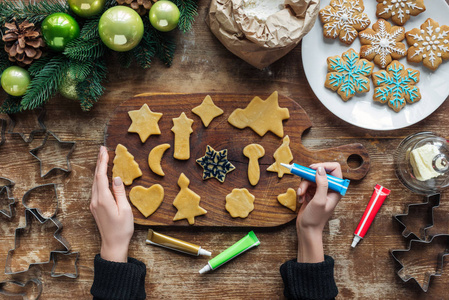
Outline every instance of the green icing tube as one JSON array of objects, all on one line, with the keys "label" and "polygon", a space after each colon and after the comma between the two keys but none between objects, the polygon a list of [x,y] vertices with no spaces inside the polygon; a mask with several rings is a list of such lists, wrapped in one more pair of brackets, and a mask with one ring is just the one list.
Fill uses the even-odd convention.
[{"label": "green icing tube", "polygon": [[247,235],[230,247],[209,261],[207,265],[202,268],[199,272],[201,274],[205,273],[209,271],[214,270],[237,256],[242,253],[256,246],[260,245],[260,242],[253,231],[250,231]]}]

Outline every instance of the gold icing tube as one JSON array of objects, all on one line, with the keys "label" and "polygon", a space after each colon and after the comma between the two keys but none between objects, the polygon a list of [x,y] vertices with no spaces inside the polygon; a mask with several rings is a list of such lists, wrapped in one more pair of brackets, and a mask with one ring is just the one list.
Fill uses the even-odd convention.
[{"label": "gold icing tube", "polygon": [[197,256],[202,255],[211,256],[211,252],[201,248],[200,246],[184,241],[171,237],[161,234],[156,232],[149,228],[146,243],[146,244],[150,244],[155,245],[188,254]]}]

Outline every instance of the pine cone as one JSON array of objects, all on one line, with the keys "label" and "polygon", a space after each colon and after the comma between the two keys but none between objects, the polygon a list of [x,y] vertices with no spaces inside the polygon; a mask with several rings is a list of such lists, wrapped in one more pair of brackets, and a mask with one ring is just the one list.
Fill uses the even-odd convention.
[{"label": "pine cone", "polygon": [[132,8],[142,16],[146,14],[150,9],[153,3],[154,3],[158,0],[117,0],[118,4],[127,6]]},{"label": "pine cone", "polygon": [[31,23],[26,20],[19,24],[15,20],[11,23],[5,23],[6,31],[2,38],[5,43],[4,49],[9,55],[9,60],[13,62],[17,62],[18,65],[23,66],[29,65],[35,60],[39,59],[42,55],[42,50],[41,48],[45,46],[43,39],[39,30]]}]

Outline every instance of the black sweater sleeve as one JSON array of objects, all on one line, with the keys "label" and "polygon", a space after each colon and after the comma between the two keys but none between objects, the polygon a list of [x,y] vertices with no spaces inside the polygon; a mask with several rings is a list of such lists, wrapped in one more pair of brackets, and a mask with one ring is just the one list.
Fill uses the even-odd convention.
[{"label": "black sweater sleeve", "polygon": [[332,257],[325,255],[325,261],[318,263],[298,263],[295,259],[287,261],[280,267],[280,271],[284,284],[284,294],[287,299],[300,299],[305,300],[318,299],[322,300],[327,299],[333,299],[338,295],[338,290],[334,278],[334,261]]},{"label": "black sweater sleeve", "polygon": [[138,300],[146,298],[145,285],[146,267],[144,263],[133,258],[128,257],[128,263],[123,263],[113,262],[102,259],[98,253],[94,260],[94,281],[90,291],[93,296],[93,299],[98,300],[102,299],[113,300],[125,299],[128,300]]}]

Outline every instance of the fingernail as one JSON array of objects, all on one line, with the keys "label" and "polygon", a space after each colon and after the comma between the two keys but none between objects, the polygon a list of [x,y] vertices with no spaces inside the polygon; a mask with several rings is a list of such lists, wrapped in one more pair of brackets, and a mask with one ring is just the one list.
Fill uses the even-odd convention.
[{"label": "fingernail", "polygon": [[323,167],[318,167],[318,171],[317,171],[320,176],[326,175],[325,174],[325,172]]},{"label": "fingernail", "polygon": [[315,164],[312,164],[308,167],[311,168],[313,169],[315,166]]},{"label": "fingernail", "polygon": [[122,181],[120,177],[115,177],[113,181],[114,181],[114,185],[116,186],[120,186],[122,185]]},{"label": "fingernail", "polygon": [[106,147],[104,146],[100,146],[100,152],[103,153],[106,149]]},{"label": "fingernail", "polygon": [[298,188],[297,192],[298,196],[301,192],[301,188]]}]

